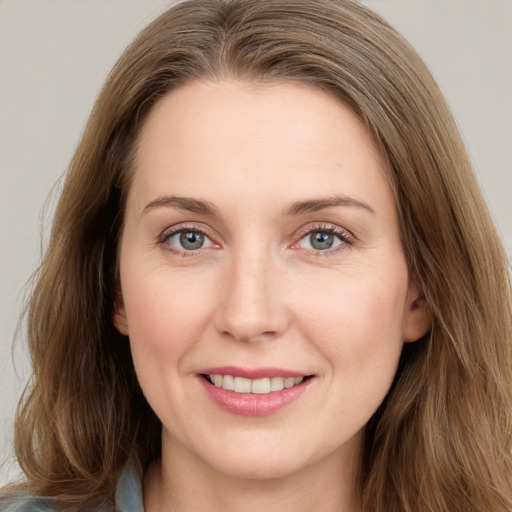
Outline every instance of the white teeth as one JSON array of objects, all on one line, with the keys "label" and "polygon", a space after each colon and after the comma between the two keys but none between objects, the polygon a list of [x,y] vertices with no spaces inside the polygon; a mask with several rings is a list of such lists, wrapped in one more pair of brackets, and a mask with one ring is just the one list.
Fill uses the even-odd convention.
[{"label": "white teeth", "polygon": [[279,391],[283,389],[284,389],[284,381],[285,379],[281,377],[275,377],[271,379],[270,384],[271,391]]},{"label": "white teeth", "polygon": [[269,393],[271,389],[270,384],[270,379],[268,378],[264,378],[260,379],[257,379],[252,381],[251,387],[251,391],[252,393],[263,394]]},{"label": "white teeth", "polygon": [[267,394],[271,392],[280,391],[286,388],[289,388],[299,384],[303,381],[304,377],[289,377],[287,378],[279,377],[255,379],[253,380],[241,377],[234,377],[230,375],[208,375],[212,383],[217,387],[221,387],[224,389],[240,393]]},{"label": "white teeth", "polygon": [[289,388],[295,385],[295,379],[292,377],[288,378],[286,378],[284,382],[284,386],[285,388]]},{"label": "white teeth", "polygon": [[234,390],[234,377],[230,375],[227,375],[223,376],[219,376],[222,377],[222,387],[227,390]]},{"label": "white teeth", "polygon": [[234,391],[240,393],[250,393],[251,391],[251,381],[252,380],[241,377],[235,377],[234,380]]}]

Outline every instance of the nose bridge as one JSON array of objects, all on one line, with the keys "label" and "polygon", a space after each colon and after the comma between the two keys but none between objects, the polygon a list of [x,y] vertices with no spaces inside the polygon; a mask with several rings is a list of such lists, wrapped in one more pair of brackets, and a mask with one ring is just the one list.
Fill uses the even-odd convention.
[{"label": "nose bridge", "polygon": [[276,336],[283,330],[286,323],[286,314],[283,301],[279,294],[279,277],[280,271],[274,257],[269,249],[249,243],[240,247],[232,253],[227,271],[226,287],[221,294],[222,298],[218,313],[217,326],[219,331],[241,341],[248,341]]}]

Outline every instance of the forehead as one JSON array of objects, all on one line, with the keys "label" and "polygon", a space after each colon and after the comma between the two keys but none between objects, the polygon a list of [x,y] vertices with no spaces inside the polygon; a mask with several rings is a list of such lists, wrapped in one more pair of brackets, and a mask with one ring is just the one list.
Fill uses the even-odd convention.
[{"label": "forehead", "polygon": [[329,93],[297,83],[252,84],[226,80],[217,82],[195,82],[187,84],[169,93],[157,103],[149,115],[141,131],[136,161],[132,194],[148,200],[164,193],[204,195],[214,195],[220,200],[223,194],[243,196],[247,199],[260,193],[283,201],[288,195],[305,196],[363,192],[373,196],[369,182],[382,191],[389,192],[385,161],[368,129],[351,109]]}]

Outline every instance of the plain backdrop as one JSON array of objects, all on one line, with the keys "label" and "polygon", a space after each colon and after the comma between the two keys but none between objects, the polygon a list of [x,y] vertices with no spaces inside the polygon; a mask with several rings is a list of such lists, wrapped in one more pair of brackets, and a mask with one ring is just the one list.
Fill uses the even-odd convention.
[{"label": "plain backdrop", "polygon": [[[64,172],[78,140],[96,95],[110,68],[133,36],[172,2],[160,0],[0,0],[0,485],[18,474],[12,453],[12,421],[16,402],[28,375],[28,362],[23,329],[14,344],[15,331],[24,300],[23,287],[37,265],[44,247],[59,186],[55,184]],[[431,68],[451,106],[466,142],[480,181],[508,251],[512,256],[512,0],[367,0],[363,2],[381,14],[409,40]]]}]

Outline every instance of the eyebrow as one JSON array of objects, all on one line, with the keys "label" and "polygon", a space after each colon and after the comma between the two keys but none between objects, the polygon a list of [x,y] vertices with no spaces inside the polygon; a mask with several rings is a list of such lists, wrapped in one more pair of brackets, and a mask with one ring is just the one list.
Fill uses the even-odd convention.
[{"label": "eyebrow", "polygon": [[[373,208],[366,203],[357,199],[346,196],[332,196],[334,197],[322,198],[295,202],[283,211],[283,216],[295,216],[317,211],[332,207],[344,206],[353,207],[365,210],[374,215],[376,214]],[[156,207],[172,207],[187,211],[204,215],[213,216],[217,214],[217,208],[210,202],[193,198],[180,196],[164,196],[155,199],[147,204],[143,209],[142,214]]]},{"label": "eyebrow", "polygon": [[165,197],[160,197],[148,203],[143,209],[142,213],[145,213],[150,210],[157,207],[172,207],[187,211],[204,215],[209,215],[211,216],[216,214],[217,210],[213,204],[209,202],[192,198],[179,196],[163,196]]},{"label": "eyebrow", "polygon": [[343,206],[353,207],[368,211],[371,214],[375,215],[375,211],[371,206],[364,202],[357,199],[346,196],[332,196],[332,197],[308,200],[296,202],[289,206],[284,212],[284,216],[290,216],[303,214],[313,212],[332,207]]}]

